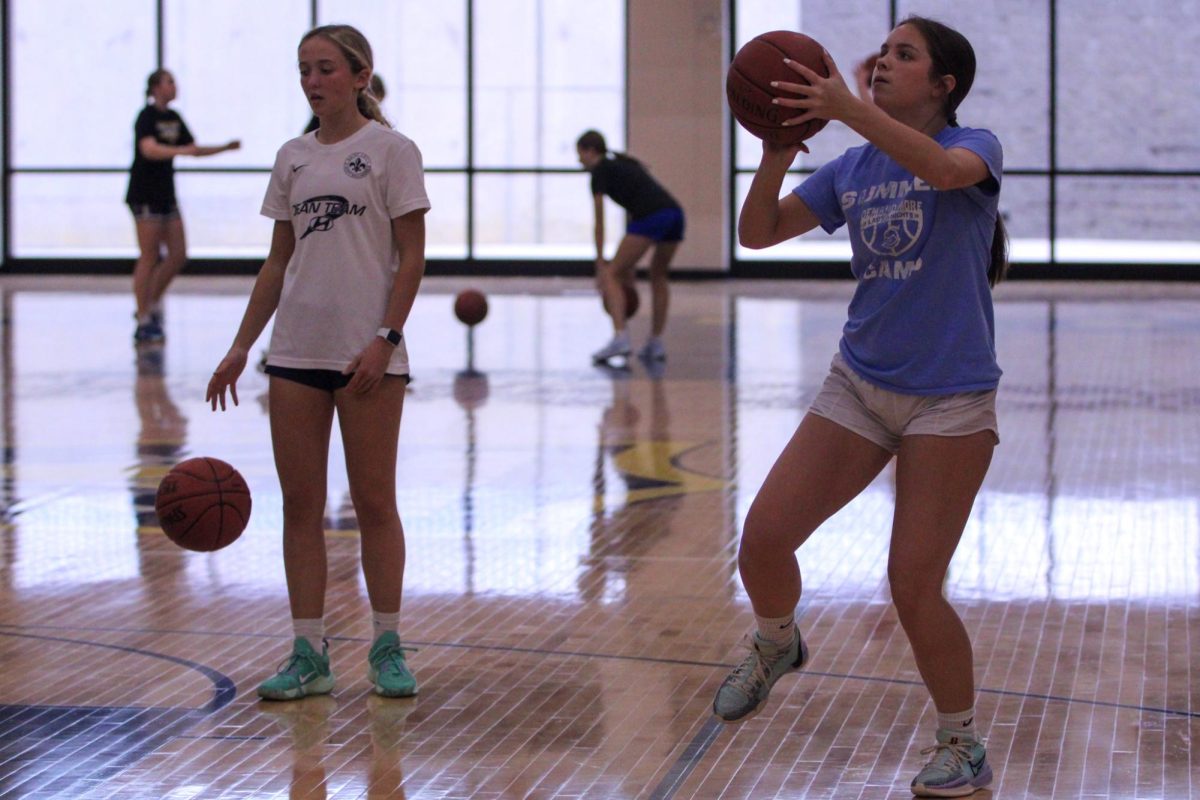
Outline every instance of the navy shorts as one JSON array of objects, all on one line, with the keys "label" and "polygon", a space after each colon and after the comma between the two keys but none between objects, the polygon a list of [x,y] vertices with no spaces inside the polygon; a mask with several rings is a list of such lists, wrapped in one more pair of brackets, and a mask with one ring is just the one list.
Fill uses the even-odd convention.
[{"label": "navy shorts", "polygon": [[128,205],[136,221],[163,222],[180,219],[180,212],[176,202],[167,203],[129,203]]},{"label": "navy shorts", "polygon": [[654,212],[647,216],[629,222],[627,226],[627,233],[643,236],[658,242],[675,242],[682,241],[685,228],[685,218],[681,208],[668,208]]},{"label": "navy shorts", "polygon": [[[333,392],[345,388],[353,377],[355,373],[345,374],[337,370],[315,369],[302,369],[268,365],[264,368],[267,375],[287,380],[327,392]],[[404,380],[408,383],[409,375],[400,375]]]}]

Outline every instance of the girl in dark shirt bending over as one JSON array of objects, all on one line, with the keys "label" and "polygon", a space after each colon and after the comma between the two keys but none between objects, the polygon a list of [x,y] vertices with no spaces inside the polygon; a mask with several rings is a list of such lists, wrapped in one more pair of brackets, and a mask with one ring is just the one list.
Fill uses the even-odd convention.
[{"label": "girl in dark shirt bending over", "polygon": [[[578,160],[590,174],[595,213],[596,275],[598,287],[612,318],[614,334],[610,342],[591,356],[596,363],[605,363],[614,358],[626,358],[632,353],[632,346],[626,327],[627,312],[624,288],[634,284],[636,263],[650,248],[654,248],[650,266],[652,294],[652,331],[638,355],[648,361],[661,361],[667,357],[661,338],[665,327],[668,305],[668,268],[684,233],[685,221],[682,207],[647,171],[639,161],[621,153],[609,153],[604,137],[598,131],[588,130],[577,141]],[[625,209],[629,219],[626,231],[611,262],[604,259],[604,198],[605,194]]]}]

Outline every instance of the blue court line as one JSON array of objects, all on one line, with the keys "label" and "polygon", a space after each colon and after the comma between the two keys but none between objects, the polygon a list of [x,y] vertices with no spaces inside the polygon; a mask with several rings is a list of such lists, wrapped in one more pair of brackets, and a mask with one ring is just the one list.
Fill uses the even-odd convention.
[{"label": "blue court line", "polygon": [[710,717],[664,777],[650,794],[650,800],[670,800],[695,767],[716,738],[723,726],[715,717]]},{"label": "blue court line", "polygon": [[[405,639],[405,644],[415,646],[521,653],[546,656],[575,657],[732,670],[737,665],[730,663],[597,653],[584,651],[565,651],[523,647],[446,642],[420,641]],[[982,694],[1024,698],[1123,710],[1154,713],[1187,718],[1200,718],[1200,710],[1196,711],[1078,698],[1068,696],[1022,691],[979,687],[976,691]],[[114,627],[35,625],[15,625],[0,623],[0,635],[5,635],[4,627],[25,630],[85,630],[101,632],[171,634],[197,636],[222,636],[240,638],[270,638],[290,641],[290,636],[262,633]],[[858,675],[850,673],[823,672],[806,669],[796,674],[837,679],[920,687],[925,684],[917,680]],[[204,671],[208,668],[169,656],[109,645],[96,645],[128,650],[174,661]],[[331,641],[370,643],[369,639],[356,637],[328,636]],[[23,634],[7,634],[46,638]],[[208,670],[214,675],[221,674]]]},{"label": "blue court line", "polygon": [[[122,652],[133,653],[174,663],[202,674],[213,683],[213,697],[209,704],[197,710],[207,713],[212,713],[229,704],[236,697],[236,686],[230,678],[212,668],[178,657],[127,646],[100,643],[84,640],[23,633],[16,633],[6,630],[0,630],[0,636],[8,636],[105,648]],[[1,627],[26,627],[24,626],[0,626]],[[75,630],[89,630],[85,628],[75,628]]]}]

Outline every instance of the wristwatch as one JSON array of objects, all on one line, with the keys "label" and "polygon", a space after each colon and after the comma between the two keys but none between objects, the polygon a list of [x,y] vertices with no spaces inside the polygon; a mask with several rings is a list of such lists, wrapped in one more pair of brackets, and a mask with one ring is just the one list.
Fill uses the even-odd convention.
[{"label": "wristwatch", "polygon": [[402,335],[399,331],[386,327],[382,327],[377,330],[376,335],[384,339],[393,346],[397,346],[401,343]]}]

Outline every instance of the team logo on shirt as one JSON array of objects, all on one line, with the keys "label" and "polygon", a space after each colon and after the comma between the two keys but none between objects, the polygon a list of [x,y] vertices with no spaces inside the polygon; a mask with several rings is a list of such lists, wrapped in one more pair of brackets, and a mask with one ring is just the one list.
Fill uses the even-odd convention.
[{"label": "team logo on shirt", "polygon": [[301,202],[293,204],[293,216],[299,216],[305,214],[315,215],[310,221],[304,233],[298,238],[302,240],[312,233],[330,230],[334,222],[338,218],[346,215],[357,216],[364,214],[366,207],[350,203],[346,198],[334,195],[325,195],[311,198]]},{"label": "team logo on shirt", "polygon": [[371,162],[367,154],[360,152],[356,152],[347,157],[343,165],[345,173],[352,178],[358,179],[366,177],[370,172],[372,167]]},{"label": "team logo on shirt", "polygon": [[160,120],[155,122],[156,134],[157,141],[168,144],[173,144],[180,140],[182,129],[179,120]]},{"label": "team logo on shirt", "polygon": [[903,200],[896,203],[878,207],[864,208],[861,214],[861,234],[864,244],[874,253],[885,256],[895,257],[909,250],[919,240],[923,227],[923,216],[921,204],[915,200]]}]

